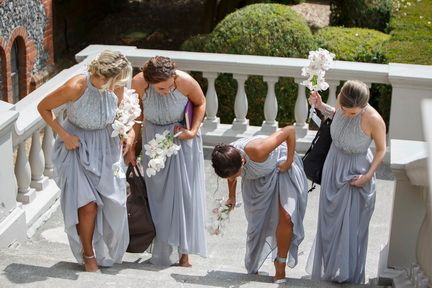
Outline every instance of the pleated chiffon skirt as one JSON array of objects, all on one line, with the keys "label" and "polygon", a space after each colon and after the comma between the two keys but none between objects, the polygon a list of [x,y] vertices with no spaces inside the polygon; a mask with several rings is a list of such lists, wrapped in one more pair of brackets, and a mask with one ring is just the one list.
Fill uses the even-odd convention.
[{"label": "pleated chiffon skirt", "polygon": [[[285,172],[281,172],[276,168],[268,175],[255,179],[242,179],[242,193],[246,218],[248,223],[246,245],[245,266],[248,273],[256,273],[260,268],[266,259],[270,256],[274,259],[277,255],[276,230],[279,219],[279,205],[281,205],[290,216],[293,224],[293,235],[291,244],[288,254],[287,265],[292,268],[297,264],[298,248],[304,237],[303,220],[307,203],[307,180],[303,169],[303,165],[300,158],[296,153],[294,160],[290,169]],[[287,150],[285,145],[281,145],[279,149],[278,163],[285,161]]]},{"label": "pleated chiffon skirt", "polygon": [[120,263],[128,245],[129,239],[126,204],[126,185],[123,162],[118,137],[111,137],[112,129],[109,124],[106,128],[97,130],[85,130],[66,120],[63,127],[70,133],[80,138],[80,145],[78,149],[67,151],[62,140],[58,136],[54,145],[53,161],[55,168],[55,179],[61,190],[61,208],[63,213],[65,228],[73,254],[79,263],[83,263],[83,255],[82,245],[76,227],[78,223],[78,209],[92,202],[97,204],[96,224],[93,238],[93,242],[97,263],[101,266],[111,266],[115,263]]},{"label": "pleated chiffon skirt", "polygon": [[323,170],[319,209],[317,234],[307,264],[307,272],[312,275],[312,279],[319,280],[325,280],[342,283],[346,282],[355,283],[363,283],[365,279],[365,267],[368,239],[368,230],[375,203],[375,177],[364,187],[359,188],[349,185],[354,176],[365,174],[369,169],[373,156],[370,150],[363,153],[349,154],[332,144],[325,162]]},{"label": "pleated chiffon skirt", "polygon": [[[201,135],[199,131],[195,138],[188,140],[173,140],[177,144],[182,146],[177,155],[173,155],[166,160],[165,167],[152,177],[145,176],[150,207],[156,231],[156,236],[153,245],[151,262],[156,265],[167,266],[178,262],[179,254],[195,254],[205,257],[207,256],[207,247],[205,227],[205,214],[206,216],[204,161]],[[143,145],[154,139],[156,133],[161,134],[166,130],[173,132],[176,123],[167,125],[156,125],[146,120],[143,130]],[[144,169],[148,168],[149,157],[143,152],[142,160]]]}]

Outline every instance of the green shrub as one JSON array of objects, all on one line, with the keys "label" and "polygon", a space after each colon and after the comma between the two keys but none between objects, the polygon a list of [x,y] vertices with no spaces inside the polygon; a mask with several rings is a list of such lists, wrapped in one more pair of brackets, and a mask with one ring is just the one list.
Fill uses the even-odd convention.
[{"label": "green shrub", "polygon": [[330,20],[331,25],[335,26],[356,27],[368,28],[386,32],[391,15],[392,9],[392,0],[330,0],[330,7],[331,11]]},{"label": "green shrub", "polygon": [[[336,60],[375,63],[388,63],[383,51],[383,47],[391,36],[375,30],[358,28],[327,27],[320,30],[316,35],[317,41],[320,46],[336,54]],[[389,109],[391,104],[391,86],[382,84],[372,84],[370,104],[381,114],[388,126],[390,113]]]},{"label": "green shrub", "polygon": [[360,62],[385,63],[386,61],[383,51],[383,46],[385,42],[389,40],[390,36],[381,32],[369,29],[336,27],[327,27],[320,30],[316,35],[317,42],[319,46],[335,53],[337,60],[353,61]]},{"label": "green shrub", "polygon": [[181,50],[186,51],[201,52],[205,52],[204,47],[206,43],[208,36],[208,34],[197,34],[199,35],[194,35],[192,36],[181,44],[180,49]]},{"label": "green shrub", "polygon": [[205,46],[205,51],[219,53],[257,55],[292,57],[305,57],[310,49],[315,47],[314,39],[304,19],[287,6],[278,4],[253,4],[230,14],[218,24],[209,36],[207,43]]},{"label": "green shrub", "polygon": [[395,1],[395,7],[392,19],[390,20],[391,37],[390,41],[385,45],[385,52],[387,57],[390,62],[415,64],[432,65],[432,0],[424,0],[420,1]]},{"label": "green shrub", "polygon": [[[317,48],[313,37],[304,19],[287,6],[279,4],[253,4],[230,14],[222,20],[208,36],[204,37],[200,36],[190,39],[182,45],[182,49],[189,51],[195,51],[221,53],[306,58],[309,51]],[[247,118],[250,119],[250,124],[260,126],[264,118],[263,108],[268,86],[263,81],[261,76],[250,76],[244,85],[248,99],[249,106]],[[237,87],[237,82],[233,80],[232,75],[223,74],[218,77],[215,83],[219,101],[218,115],[223,123],[231,123],[235,117],[234,110],[234,104]],[[277,119],[282,125],[294,122],[294,107],[297,95],[297,86],[292,79],[281,78],[276,86],[275,91],[279,107]]]}]

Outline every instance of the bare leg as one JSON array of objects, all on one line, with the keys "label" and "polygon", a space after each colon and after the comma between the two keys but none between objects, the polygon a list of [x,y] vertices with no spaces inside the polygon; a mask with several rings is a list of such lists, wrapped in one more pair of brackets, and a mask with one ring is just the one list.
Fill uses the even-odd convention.
[{"label": "bare leg", "polygon": [[276,232],[276,237],[278,250],[278,254],[276,259],[274,263],[275,265],[275,275],[274,279],[276,280],[285,279],[285,272],[286,260],[290,245],[292,240],[293,234],[293,224],[290,216],[283,208],[279,203],[279,220]]},{"label": "bare leg", "polygon": [[181,254],[181,256],[179,260],[179,266],[186,267],[191,267],[192,265],[190,264],[188,254]]},{"label": "bare leg", "polygon": [[76,226],[81,242],[83,246],[83,254],[85,270],[88,272],[94,272],[98,270],[96,259],[94,255],[92,243],[95,226],[96,217],[97,213],[97,207],[96,203],[92,202],[78,209],[78,216],[79,222]]}]

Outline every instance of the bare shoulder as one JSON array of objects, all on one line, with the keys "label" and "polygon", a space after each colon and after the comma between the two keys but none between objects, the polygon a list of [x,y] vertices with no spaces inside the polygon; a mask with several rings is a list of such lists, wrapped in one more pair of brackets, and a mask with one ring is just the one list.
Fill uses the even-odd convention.
[{"label": "bare shoulder", "polygon": [[68,93],[67,93],[71,99],[70,100],[74,101],[81,97],[84,93],[86,88],[87,88],[87,79],[85,75],[76,75],[70,79],[63,85],[63,89],[67,89]]},{"label": "bare shoulder", "polygon": [[142,72],[141,72],[137,74],[132,78],[132,89],[134,89],[138,94],[140,98],[142,98],[145,90],[148,86],[148,84],[145,80]]},{"label": "bare shoulder", "polygon": [[176,83],[177,87],[178,87],[181,89],[185,89],[187,90],[197,85],[199,85],[198,84],[194,78],[189,74],[185,72],[180,70],[176,70],[176,76],[177,74]]},{"label": "bare shoulder", "polygon": [[370,127],[376,127],[383,128],[383,126],[385,130],[385,123],[382,117],[376,109],[369,105],[368,109],[364,112],[366,112],[365,115],[367,119],[367,122]]}]

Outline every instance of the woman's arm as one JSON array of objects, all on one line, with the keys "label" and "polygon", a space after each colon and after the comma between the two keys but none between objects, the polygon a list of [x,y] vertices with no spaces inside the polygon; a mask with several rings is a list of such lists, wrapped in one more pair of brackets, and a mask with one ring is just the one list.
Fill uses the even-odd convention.
[{"label": "woman's arm", "polygon": [[236,203],[236,191],[237,181],[237,177],[233,178],[231,178],[227,179],[228,185],[228,200],[226,201],[226,205],[230,207],[230,209],[233,209],[235,207]]},{"label": "woman's arm", "polygon": [[311,105],[317,109],[327,118],[333,118],[333,116],[335,112],[335,108],[323,102],[320,94],[319,93],[315,91],[310,94],[309,101],[310,105]]},{"label": "woman's arm", "polygon": [[191,76],[185,72],[177,70],[178,77],[177,79],[178,83],[178,87],[181,92],[188,97],[188,99],[192,102],[194,106],[193,113],[193,120],[190,130],[185,130],[178,138],[183,140],[190,139],[196,136],[200,126],[205,114],[206,100],[201,88],[196,80]]},{"label": "woman's arm", "polygon": [[141,123],[144,119],[144,113],[142,99],[143,99],[145,90],[148,84],[145,81],[143,77],[142,72],[134,76],[132,80],[132,87],[138,95],[141,112],[140,116],[135,120],[139,123],[134,124],[130,132],[129,130],[127,142],[130,147],[126,155],[126,159],[125,160],[126,164],[130,164],[136,167],[136,145],[141,136]]},{"label": "woman's arm", "polygon": [[49,94],[38,104],[37,108],[41,116],[44,120],[57,134],[64,142],[65,147],[68,149],[74,149],[79,147],[79,138],[75,136],[68,133],[60,124],[57,120],[52,110],[68,102],[73,102],[80,98],[84,91],[86,87],[86,82],[84,77],[80,75],[73,77],[64,84],[54,91]]},{"label": "woman's arm", "polygon": [[375,144],[375,154],[370,167],[367,173],[356,178],[351,181],[351,185],[359,187],[362,187],[371,180],[374,174],[378,168],[384,158],[386,151],[386,127],[384,121],[378,112],[374,111],[372,115],[368,120],[368,124],[371,129],[371,137]]},{"label": "woman's arm", "polygon": [[292,126],[287,126],[280,129],[269,136],[269,137],[252,141],[245,146],[245,151],[248,155],[250,159],[256,162],[263,162],[267,159],[269,154],[281,144],[286,140],[288,152],[287,160],[279,166],[280,171],[285,171],[289,169],[292,163],[294,158],[296,141],[295,128]]}]

